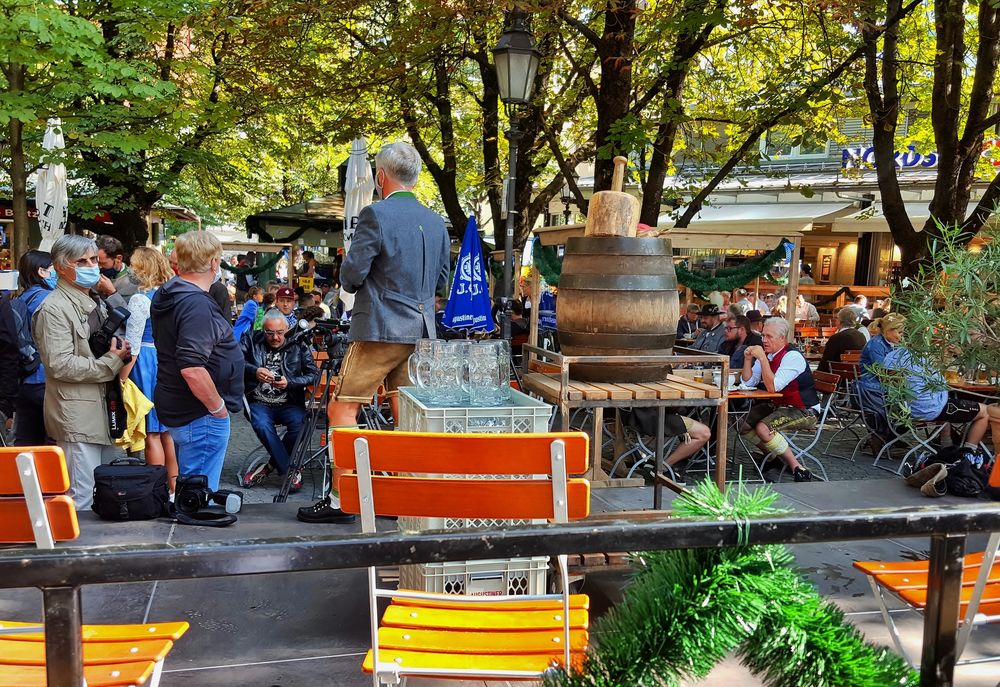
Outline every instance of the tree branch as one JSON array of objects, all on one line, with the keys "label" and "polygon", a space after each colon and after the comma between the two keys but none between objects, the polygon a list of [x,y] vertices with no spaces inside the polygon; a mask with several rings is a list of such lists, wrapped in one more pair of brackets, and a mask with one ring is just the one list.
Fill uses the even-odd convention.
[{"label": "tree branch", "polygon": [[[692,200],[676,223],[676,228],[685,228],[700,210],[707,198],[730,173],[766,132],[787,116],[797,111],[800,103],[805,102],[823,88],[837,79],[855,62],[865,54],[866,43],[859,46],[835,68],[825,76],[814,79],[794,101],[792,105],[785,106],[758,124],[739,148],[720,168],[713,178],[699,192]],[[896,25],[923,1],[911,0],[911,2],[894,15],[881,27],[872,32],[872,37],[876,38]]]}]

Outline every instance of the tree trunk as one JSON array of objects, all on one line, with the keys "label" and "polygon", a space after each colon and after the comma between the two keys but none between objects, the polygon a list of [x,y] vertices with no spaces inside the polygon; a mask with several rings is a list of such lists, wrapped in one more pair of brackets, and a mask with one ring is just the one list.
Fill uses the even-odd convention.
[{"label": "tree trunk", "polygon": [[[15,117],[9,121],[8,129],[10,138],[11,164],[10,170],[12,191],[13,221],[13,236],[11,237],[12,263],[15,267],[20,257],[29,250],[29,226],[26,184],[27,176],[23,137],[23,123]],[[19,91],[24,89],[25,68],[18,64],[10,64],[8,75],[9,82],[7,91],[16,98]]]},{"label": "tree trunk", "polygon": [[604,32],[596,49],[601,61],[601,77],[598,99],[596,104],[597,118],[595,137],[598,148],[598,155],[595,163],[594,192],[610,189],[614,166],[613,159],[616,155],[627,155],[629,151],[622,148],[619,143],[609,140],[612,126],[628,114],[632,87],[632,68],[637,10],[635,0],[609,0],[605,10]]},{"label": "tree trunk", "polygon": [[146,245],[148,238],[148,218],[152,203],[144,203],[144,207],[128,210],[112,211],[111,215],[113,224],[108,233],[119,239],[122,243],[127,253],[136,247]]}]

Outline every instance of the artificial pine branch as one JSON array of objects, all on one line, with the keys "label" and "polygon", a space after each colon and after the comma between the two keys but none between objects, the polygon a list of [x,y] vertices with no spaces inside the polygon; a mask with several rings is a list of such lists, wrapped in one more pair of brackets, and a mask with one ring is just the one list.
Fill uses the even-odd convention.
[{"label": "artificial pine branch", "polygon": [[[793,567],[793,558],[785,546],[738,546],[725,548],[660,551],[640,555],[641,565],[622,602],[597,623],[592,634],[594,642],[580,672],[549,671],[543,682],[550,687],[658,687],[678,685],[682,679],[702,679],[729,654],[738,652],[748,667],[763,678],[769,687],[874,687],[915,685],[916,678],[899,657],[868,645],[834,605],[825,603]],[[674,503],[674,511],[679,517],[735,520],[742,524],[741,537],[746,537],[753,518],[781,512],[775,505],[778,495],[767,487],[750,492],[742,484],[723,493],[708,479]]]}]

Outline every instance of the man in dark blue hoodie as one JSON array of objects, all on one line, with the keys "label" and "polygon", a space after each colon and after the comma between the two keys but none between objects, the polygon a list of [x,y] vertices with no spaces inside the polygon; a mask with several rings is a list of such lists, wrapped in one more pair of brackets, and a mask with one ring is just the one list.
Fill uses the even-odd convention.
[{"label": "man in dark blue hoodie", "polygon": [[217,490],[230,434],[230,412],[238,412],[242,407],[243,381],[243,358],[230,323],[209,294],[209,289],[217,278],[222,256],[222,245],[215,236],[205,231],[185,233],[177,239],[174,251],[178,266],[178,275],[159,288],[152,302],[151,318],[158,359],[157,383],[153,399],[159,419],[167,426],[175,443],[180,475],[207,475],[211,490]]}]

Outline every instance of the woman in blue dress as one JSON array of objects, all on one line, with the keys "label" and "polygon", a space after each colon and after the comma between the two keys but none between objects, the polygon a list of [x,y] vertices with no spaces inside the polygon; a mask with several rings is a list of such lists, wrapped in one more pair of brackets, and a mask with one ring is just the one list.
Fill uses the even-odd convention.
[{"label": "woman in blue dress", "polygon": [[[130,260],[131,271],[139,286],[139,291],[128,300],[128,308],[131,314],[126,325],[126,338],[132,346],[133,360],[123,368],[122,375],[130,377],[146,397],[152,401],[157,374],[157,356],[153,338],[150,316],[151,300],[157,289],[174,276],[168,260],[159,250],[143,246],[135,249]],[[159,421],[154,407],[147,416],[145,458],[147,464],[166,466],[169,488],[173,492],[178,471],[176,454],[172,438],[166,429]]]}]

